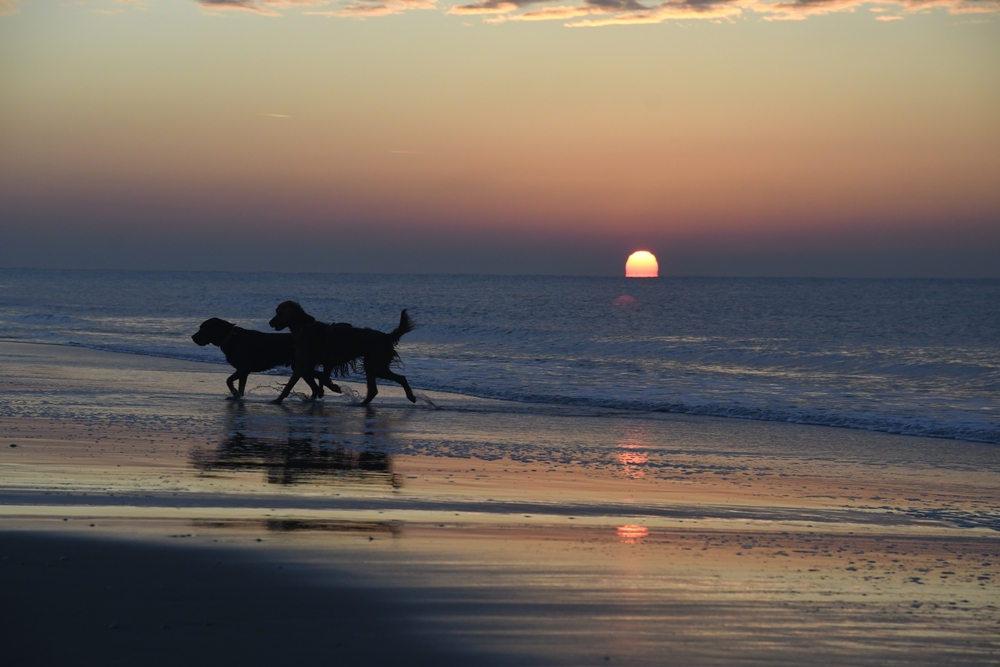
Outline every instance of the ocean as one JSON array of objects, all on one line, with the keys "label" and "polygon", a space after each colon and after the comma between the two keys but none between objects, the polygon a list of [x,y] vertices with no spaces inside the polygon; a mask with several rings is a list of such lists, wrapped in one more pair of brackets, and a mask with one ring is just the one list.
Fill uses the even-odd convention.
[{"label": "ocean", "polygon": [[[890,280],[691,278],[632,279],[600,277],[320,274],[13,270],[0,271],[0,339],[81,347],[131,354],[226,364],[218,347],[198,348],[189,338],[203,320],[218,316],[244,327],[265,330],[278,302],[293,298],[318,319],[391,330],[405,307],[418,325],[399,345],[405,373],[413,388],[502,400],[514,407],[572,406],[581,410],[623,410],[633,414],[680,413],[752,420],[800,423],[1000,444],[1000,280]],[[252,400],[268,398],[273,385],[255,390]],[[15,409],[0,401],[0,413]]]}]

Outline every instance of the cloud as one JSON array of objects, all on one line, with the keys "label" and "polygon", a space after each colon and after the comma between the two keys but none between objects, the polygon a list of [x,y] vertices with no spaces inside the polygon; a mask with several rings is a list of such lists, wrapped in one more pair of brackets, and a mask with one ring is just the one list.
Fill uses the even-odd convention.
[{"label": "cloud", "polygon": [[1000,3],[963,3],[954,5],[949,8],[949,13],[954,14],[983,13],[994,13],[1000,11]]},{"label": "cloud", "polygon": [[[953,14],[976,13],[995,13],[1000,11],[1000,0],[786,0],[782,1],[764,0],[663,0],[655,3],[645,4],[639,0],[580,0],[573,4],[554,5],[545,0],[483,0],[475,3],[454,5],[447,13],[462,15],[485,15],[484,22],[491,23],[514,21],[540,21],[551,20],[566,21],[567,27],[593,27],[615,25],[659,23],[670,20],[716,20],[756,14],[767,20],[801,20],[813,16],[844,12],[853,12],[865,4],[874,11],[893,11],[916,12],[934,8],[943,8]],[[893,13],[893,18],[883,17],[877,20],[898,20],[903,17]]]},{"label": "cloud", "polygon": [[436,0],[356,0],[338,10],[323,12],[306,12],[306,14],[342,17],[366,18],[398,14],[412,10],[423,9],[436,9]]},{"label": "cloud", "polygon": [[256,0],[198,0],[199,5],[204,9],[215,10],[242,10],[268,16],[280,16],[280,13],[266,7],[263,3]]},{"label": "cloud", "polygon": [[[329,4],[332,0],[196,0],[203,9],[216,10],[239,10],[251,12],[267,16],[281,16],[281,9],[323,6]],[[123,0],[127,2],[132,0]]]},{"label": "cloud", "polygon": [[[431,9],[436,7],[436,0],[354,0],[335,9],[320,11],[301,11],[303,15],[330,17],[355,17],[360,18],[382,16],[396,14],[415,9]],[[281,16],[285,10],[296,9],[305,10],[311,8],[334,5],[334,0],[196,0],[204,8],[214,10],[242,10],[268,16]]]},{"label": "cloud", "polygon": [[559,6],[555,7],[548,7],[523,13],[512,17],[512,20],[527,21],[558,20],[566,20],[588,15],[595,13],[591,8],[584,6]]},{"label": "cloud", "polygon": [[[879,15],[871,18],[880,21],[899,21],[909,14],[935,9],[942,9],[953,15],[974,14],[991,14],[1000,12],[1000,0],[622,0],[481,0],[440,6],[437,0],[193,0],[207,12],[240,11],[275,17],[294,12],[304,15],[361,19],[399,14],[410,11],[439,9],[450,15],[479,16],[483,23],[543,21],[559,21],[568,27],[593,27],[663,23],[667,21],[696,20],[730,20],[737,17],[757,17],[766,21],[802,20],[815,16],[857,11],[864,8]],[[21,0],[0,0],[0,17],[20,12]],[[144,8],[148,0],[115,0],[117,5]]]},{"label": "cloud", "polygon": [[452,7],[448,12],[450,14],[502,14],[509,13],[533,4],[539,4],[539,0],[484,0],[483,2],[465,5],[457,5]]},{"label": "cloud", "polygon": [[[496,18],[483,20],[496,23],[498,17],[511,21],[537,21],[552,20],[573,21],[565,25],[572,27],[595,27],[599,26],[650,23],[659,23],[667,20],[690,19],[718,19],[742,14],[744,6],[751,7],[751,0],[668,0],[648,5],[636,0],[582,0],[579,4],[571,5],[545,6],[524,10],[529,7],[548,4],[543,0],[484,0],[479,3],[455,6],[448,12],[452,14],[491,14]],[[582,20],[576,20],[584,17],[593,17]]]},{"label": "cloud", "polygon": [[[952,14],[997,13],[1000,9],[1000,0],[661,0],[646,3],[640,0],[544,0],[480,0],[450,5],[445,12],[451,15],[480,15],[484,23],[499,23],[523,21],[562,21],[568,27],[596,27],[618,25],[650,24],[682,20],[716,20],[755,15],[766,20],[803,20],[809,17],[846,12],[854,12],[863,6],[874,12],[891,12],[875,19],[881,21],[901,20],[907,14],[940,7]],[[275,16],[289,9],[330,6],[322,11],[302,11],[307,15],[362,18],[385,16],[420,9],[438,9],[437,0],[197,0],[203,7],[211,9],[235,9]],[[0,0],[0,7],[12,7],[19,0]]]},{"label": "cloud", "polygon": [[841,12],[853,12],[860,4],[867,4],[866,0],[794,0],[790,2],[781,2],[765,4],[761,3],[754,6],[754,12],[769,14],[764,18],[768,20],[802,20],[810,16]]},{"label": "cloud", "polygon": [[[755,3],[752,8],[755,13],[768,14],[766,20],[801,20],[810,16],[844,12],[853,12],[863,5],[876,5],[869,7],[870,11],[885,11],[889,8],[896,8],[911,13],[936,8],[945,8],[952,14],[975,13],[994,13],[1000,11],[1000,0],[878,0],[874,1],[864,0],[793,0],[789,2],[778,2],[774,3],[760,2]],[[877,17],[876,20],[898,20],[904,18],[898,14],[896,18]]]},{"label": "cloud", "polygon": [[17,13],[21,10],[17,6],[20,0],[0,0],[0,16],[12,15]]}]

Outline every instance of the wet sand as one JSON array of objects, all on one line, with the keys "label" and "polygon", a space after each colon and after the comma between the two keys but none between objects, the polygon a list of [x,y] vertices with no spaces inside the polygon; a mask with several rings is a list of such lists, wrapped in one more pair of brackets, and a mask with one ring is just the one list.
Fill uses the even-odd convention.
[{"label": "wet sand", "polygon": [[408,660],[438,664],[731,664],[788,665],[999,664],[1000,644],[1000,452],[994,446],[808,426],[509,404],[427,392],[414,407],[389,385],[366,411],[342,397],[271,407],[281,377],[253,375],[245,402],[224,401],[226,367],[47,346],[0,343],[0,577],[21,600],[4,611],[3,640],[25,664],[64,662],[71,645],[87,645],[91,664],[146,661],[149,655],[185,655],[185,662],[263,664],[283,657],[371,665]]}]

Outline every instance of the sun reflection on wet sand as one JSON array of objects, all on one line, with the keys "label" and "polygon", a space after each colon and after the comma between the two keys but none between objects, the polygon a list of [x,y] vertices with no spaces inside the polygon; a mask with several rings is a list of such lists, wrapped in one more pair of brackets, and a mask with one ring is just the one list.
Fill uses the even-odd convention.
[{"label": "sun reflection on wet sand", "polygon": [[621,467],[621,473],[624,477],[632,479],[641,479],[646,475],[643,466],[649,462],[647,451],[647,446],[640,431],[635,430],[627,433],[618,446],[619,450],[616,454],[616,461]]},{"label": "sun reflection on wet sand", "polygon": [[649,535],[649,530],[646,526],[628,524],[617,527],[617,533],[623,543],[628,544],[636,544]]}]

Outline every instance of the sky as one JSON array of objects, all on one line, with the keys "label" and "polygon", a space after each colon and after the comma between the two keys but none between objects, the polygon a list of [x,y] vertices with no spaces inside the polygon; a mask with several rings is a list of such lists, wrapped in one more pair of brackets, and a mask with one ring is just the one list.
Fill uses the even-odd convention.
[{"label": "sky", "polygon": [[626,256],[641,248],[658,256],[661,275],[900,277],[1000,277],[1000,0],[510,0],[78,0],[0,0],[0,267],[337,272],[623,275]]}]

